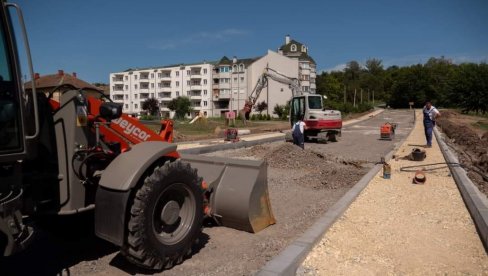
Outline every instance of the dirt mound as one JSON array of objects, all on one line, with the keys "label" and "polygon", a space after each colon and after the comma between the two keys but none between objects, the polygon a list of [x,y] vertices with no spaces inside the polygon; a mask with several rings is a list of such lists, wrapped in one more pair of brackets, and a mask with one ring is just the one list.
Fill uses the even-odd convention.
[{"label": "dirt mound", "polygon": [[439,125],[444,133],[450,138],[450,143],[455,145],[458,153],[460,162],[468,169],[468,175],[478,187],[480,191],[487,195],[488,195],[488,181],[485,179],[488,174],[488,132],[484,133],[481,138],[472,128],[456,121],[455,122],[455,117],[460,115],[453,112],[448,113],[446,117],[446,112],[443,112],[443,116],[438,121]]},{"label": "dirt mound", "polygon": [[264,154],[264,158],[268,161],[269,166],[277,168],[287,168],[291,169],[306,168],[311,168],[315,167],[321,163],[327,162],[325,156],[316,153],[308,150],[307,149],[303,150],[299,147],[293,144],[289,143],[284,143],[284,144]]},{"label": "dirt mound", "polygon": [[[315,189],[335,189],[354,185],[368,170],[358,162],[343,160],[332,156],[328,156],[312,151],[306,149],[304,150],[290,143],[286,143],[265,153],[264,157],[267,161],[270,167],[282,169],[299,169],[306,173],[298,179],[299,185]],[[261,148],[254,149],[255,152],[260,152],[267,149],[262,145]]]}]

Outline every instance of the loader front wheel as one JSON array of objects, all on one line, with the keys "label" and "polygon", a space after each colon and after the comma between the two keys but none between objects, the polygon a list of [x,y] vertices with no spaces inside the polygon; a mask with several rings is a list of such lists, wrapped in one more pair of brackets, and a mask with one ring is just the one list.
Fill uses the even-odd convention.
[{"label": "loader front wheel", "polygon": [[191,249],[201,232],[203,216],[203,193],[201,186],[202,179],[198,177],[196,170],[191,168],[189,164],[179,161],[167,162],[161,167],[156,168],[152,174],[145,179],[143,184],[136,193],[130,212],[130,218],[128,224],[128,233],[126,246],[122,249],[122,253],[133,263],[145,268],[156,269],[170,268],[175,264],[181,263],[185,257],[191,254]]}]

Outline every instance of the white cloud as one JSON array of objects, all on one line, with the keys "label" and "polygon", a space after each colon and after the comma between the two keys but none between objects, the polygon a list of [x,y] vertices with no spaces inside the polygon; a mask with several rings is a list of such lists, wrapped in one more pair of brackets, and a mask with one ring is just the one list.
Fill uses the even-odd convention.
[{"label": "white cloud", "polygon": [[190,34],[184,37],[177,37],[153,42],[147,47],[154,49],[164,50],[173,49],[184,46],[192,44],[206,44],[218,42],[227,41],[231,39],[239,36],[243,36],[249,34],[249,31],[243,30],[229,28],[229,29],[220,30],[211,32],[205,31]]},{"label": "white cloud", "polygon": [[321,70],[321,72],[327,72],[329,73],[335,71],[344,71],[344,69],[345,69],[347,65],[346,63],[341,63],[343,64],[339,64],[331,68]]}]

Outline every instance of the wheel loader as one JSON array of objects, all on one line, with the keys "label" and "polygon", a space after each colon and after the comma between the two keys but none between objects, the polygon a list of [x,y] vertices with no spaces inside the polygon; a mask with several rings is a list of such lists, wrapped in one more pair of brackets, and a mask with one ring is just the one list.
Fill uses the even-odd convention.
[{"label": "wheel loader", "polygon": [[275,222],[270,206],[267,185],[267,164],[263,161],[256,161],[186,155],[180,154],[172,140],[172,121],[162,121],[160,132],[154,132],[136,119],[123,114],[121,106],[100,95],[96,97],[74,87],[58,87],[62,92],[59,101],[52,100],[52,94],[36,93],[35,82],[31,82],[31,91],[25,91],[20,72],[18,53],[10,13],[16,13],[32,81],[34,77],[29,47],[21,10],[17,5],[0,1],[0,230],[0,251],[3,256],[9,256],[26,248],[35,238],[36,229],[25,221],[39,214],[72,215],[93,210],[95,235],[120,247],[121,252],[134,264],[151,269],[165,269],[182,262],[191,252],[192,245],[200,236],[203,218],[211,218],[220,225],[250,232],[257,232]]}]

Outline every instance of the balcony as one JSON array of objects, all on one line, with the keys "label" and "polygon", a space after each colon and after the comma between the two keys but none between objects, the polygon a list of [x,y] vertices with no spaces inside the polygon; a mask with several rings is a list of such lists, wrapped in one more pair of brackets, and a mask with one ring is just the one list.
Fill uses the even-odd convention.
[{"label": "balcony", "polygon": [[202,98],[202,97],[201,93],[191,93],[190,96],[190,100],[201,100]]},{"label": "balcony", "polygon": [[140,99],[143,100],[150,98],[149,97],[149,93],[140,93]]},{"label": "balcony", "polygon": [[166,98],[171,99],[171,92],[161,92],[157,94],[159,98],[165,99]]},{"label": "balcony", "polygon": [[232,96],[231,95],[230,91],[220,91],[218,95],[219,98],[222,99],[228,99]]},{"label": "balcony", "polygon": [[116,76],[112,77],[112,81],[115,82],[123,82],[123,80],[124,76],[122,75],[114,75]]},{"label": "balcony", "polygon": [[171,87],[169,86],[165,86],[157,89],[159,90],[157,91],[164,92],[171,92]]},{"label": "balcony", "polygon": [[191,90],[197,91],[202,90],[202,86],[199,84],[193,84],[189,87],[191,87]]},{"label": "balcony", "polygon": [[113,95],[112,98],[112,100],[117,101],[123,101],[124,95]]},{"label": "balcony", "polygon": [[214,108],[217,109],[229,109],[229,102],[227,101],[217,101],[219,102],[214,102]]},{"label": "balcony", "polygon": [[310,78],[316,78],[316,73],[315,72],[311,72],[310,74]]}]

